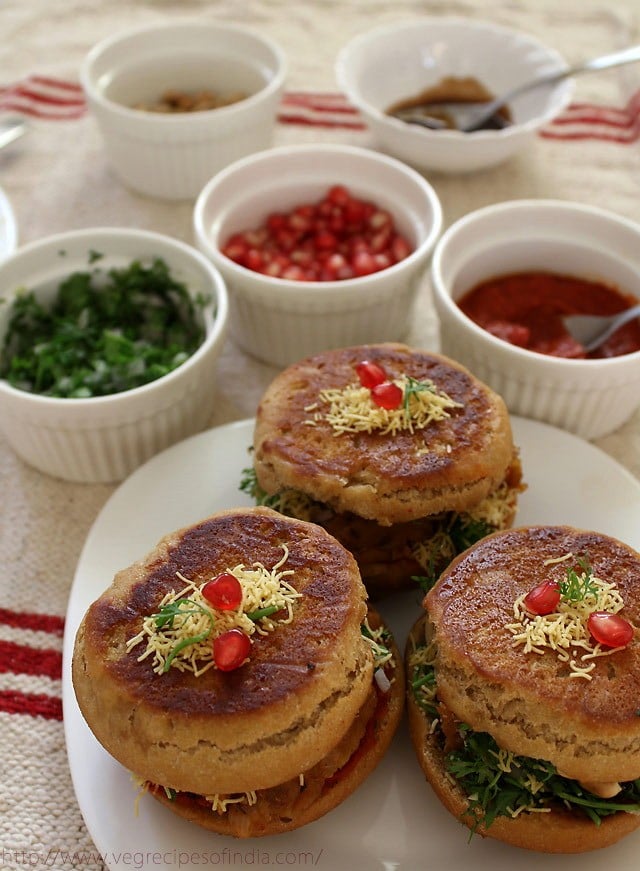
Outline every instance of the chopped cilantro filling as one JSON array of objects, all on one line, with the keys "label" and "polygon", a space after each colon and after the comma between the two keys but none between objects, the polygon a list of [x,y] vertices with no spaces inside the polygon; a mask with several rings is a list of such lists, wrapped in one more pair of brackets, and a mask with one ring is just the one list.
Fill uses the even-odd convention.
[{"label": "chopped cilantro filling", "polygon": [[[605,816],[621,811],[640,814],[640,779],[621,783],[621,790],[614,798],[602,798],[584,789],[578,781],[561,776],[550,762],[514,754],[501,749],[488,733],[473,731],[467,724],[460,723],[458,729],[461,741],[459,747],[445,754],[445,766],[467,796],[468,806],[464,814],[472,819],[474,831],[480,824],[486,829],[500,816],[513,818],[522,812],[543,812],[547,809],[560,808],[584,814],[598,826]],[[437,722],[438,717],[435,668],[430,656],[420,655],[427,649],[423,645],[416,648],[412,656],[413,666],[409,675],[409,682],[415,701],[435,725],[431,728],[438,739],[445,740]]]}]

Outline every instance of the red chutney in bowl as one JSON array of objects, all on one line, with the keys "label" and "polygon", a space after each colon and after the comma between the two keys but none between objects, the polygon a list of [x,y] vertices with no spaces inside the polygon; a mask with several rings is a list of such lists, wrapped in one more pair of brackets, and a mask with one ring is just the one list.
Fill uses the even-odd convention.
[{"label": "red chutney in bowl", "polygon": [[606,284],[571,276],[540,271],[509,274],[495,277],[478,284],[457,300],[457,305],[470,319],[496,337],[529,350],[554,356],[577,359],[621,356],[640,350],[640,323],[637,319],[623,326],[594,351],[587,353],[581,344],[572,338],[564,327],[561,318],[566,315],[583,314],[604,316],[618,313],[634,305],[639,300]]}]

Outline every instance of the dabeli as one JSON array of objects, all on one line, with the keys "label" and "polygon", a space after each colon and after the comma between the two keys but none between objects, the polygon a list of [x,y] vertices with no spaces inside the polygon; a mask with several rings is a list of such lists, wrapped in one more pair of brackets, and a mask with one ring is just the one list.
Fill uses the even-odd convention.
[{"label": "dabeli", "polygon": [[444,357],[396,344],[379,344],[328,351],[296,363],[277,376],[262,397],[257,413],[254,437],[254,469],[248,470],[242,485],[257,501],[289,515],[319,523],[355,555],[368,592],[380,595],[411,584],[411,576],[420,578],[426,589],[455,555],[483,536],[513,524],[522,473],[513,442],[508,413],[502,399],[460,365]]},{"label": "dabeli", "polygon": [[625,544],[603,534],[566,527],[522,527],[487,537],[454,560],[425,599],[426,614],[413,628],[407,647],[409,725],[418,758],[428,780],[447,809],[475,832],[524,848],[548,852],[575,853],[608,846],[640,826],[640,555]]},{"label": "dabeli", "polygon": [[266,508],[227,510],[165,537],[145,559],[117,574],[110,588],[89,608],[77,633],[73,661],[73,684],[82,714],[101,745],[133,773],[140,786],[179,815],[217,832],[244,838],[292,830],[325,814],[349,795],[369,774],[386,751],[401,716],[404,699],[403,667],[390,634],[375,611],[367,610],[365,590],[353,557],[319,526],[289,519]]}]

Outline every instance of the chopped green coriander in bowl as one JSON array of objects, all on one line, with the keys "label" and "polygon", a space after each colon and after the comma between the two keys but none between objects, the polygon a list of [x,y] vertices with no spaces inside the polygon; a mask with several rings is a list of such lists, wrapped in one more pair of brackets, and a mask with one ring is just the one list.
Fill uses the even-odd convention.
[{"label": "chopped green coriander in bowl", "polygon": [[12,303],[0,358],[0,376],[15,388],[54,397],[83,398],[108,395],[137,387],[162,377],[184,362],[202,343],[205,333],[199,311],[206,302],[204,298],[193,299],[184,284],[173,277],[166,262],[156,257],[148,266],[136,260],[127,267],[74,272],[59,284],[54,299],[48,303],[40,301],[33,290],[20,290]]},{"label": "chopped green coriander in bowl", "polygon": [[169,237],[147,231],[118,228],[97,228],[64,233],[25,245],[0,264],[0,429],[20,457],[40,470],[68,480],[91,482],[120,480],[155,453],[209,425],[215,403],[216,364],[226,337],[228,302],[225,283],[213,265],[193,247]]}]

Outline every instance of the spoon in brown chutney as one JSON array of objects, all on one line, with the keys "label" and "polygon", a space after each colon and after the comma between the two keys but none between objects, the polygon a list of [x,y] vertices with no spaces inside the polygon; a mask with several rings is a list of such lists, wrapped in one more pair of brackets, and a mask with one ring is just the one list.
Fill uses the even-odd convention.
[{"label": "spoon in brown chutney", "polygon": [[498,129],[509,126],[512,122],[506,108],[515,99],[538,88],[553,85],[567,78],[588,72],[593,72],[640,61],[640,44],[623,50],[602,56],[565,69],[546,74],[511,89],[497,98],[480,100],[453,99],[440,98],[420,101],[420,97],[394,104],[386,113],[405,122],[422,126],[432,130],[451,129],[470,133],[485,129]]}]

